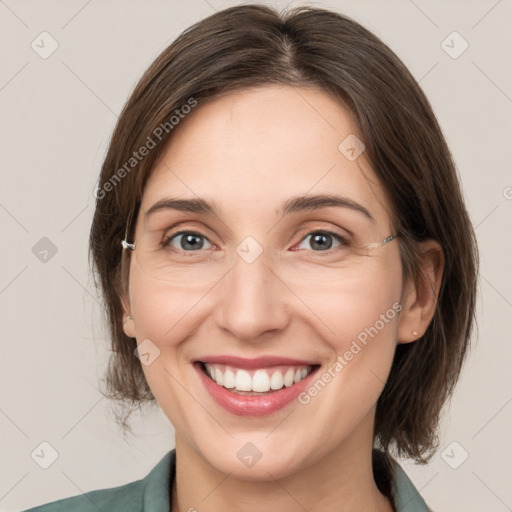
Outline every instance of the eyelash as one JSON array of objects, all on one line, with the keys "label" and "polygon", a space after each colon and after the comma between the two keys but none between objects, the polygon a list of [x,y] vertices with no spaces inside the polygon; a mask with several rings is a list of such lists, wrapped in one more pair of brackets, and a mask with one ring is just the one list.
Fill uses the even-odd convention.
[{"label": "eyelash", "polygon": [[[324,255],[331,255],[337,251],[347,247],[351,244],[349,242],[346,238],[339,234],[328,230],[312,230],[305,235],[300,241],[299,244],[300,244],[309,237],[313,235],[319,234],[331,236],[337,240],[341,245],[336,248],[323,251],[315,251],[311,249],[312,252]],[[170,242],[175,238],[182,235],[194,235],[203,238],[211,243],[207,237],[198,232],[182,230],[178,232],[169,234],[163,238],[162,245],[164,248],[168,248],[176,252],[188,253],[192,254],[196,252],[201,252],[201,250],[193,251],[186,251],[169,246]]]}]

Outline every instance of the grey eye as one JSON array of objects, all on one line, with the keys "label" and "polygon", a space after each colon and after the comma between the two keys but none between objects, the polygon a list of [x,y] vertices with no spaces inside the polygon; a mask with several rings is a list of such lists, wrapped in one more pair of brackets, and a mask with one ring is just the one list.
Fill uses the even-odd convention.
[{"label": "grey eye", "polygon": [[330,250],[333,246],[333,239],[338,242],[338,246],[335,247],[342,246],[345,242],[344,238],[337,234],[327,231],[315,231],[306,236],[302,241],[301,244],[305,242],[311,238],[309,242],[309,247],[301,247],[308,249],[312,248],[316,251],[323,251]]},{"label": "grey eye", "polygon": [[[183,231],[172,235],[168,237],[165,243],[166,246],[169,246],[175,249],[182,250],[188,252],[192,251],[196,251],[204,248],[204,241],[211,245],[209,241],[202,235],[198,233],[186,231]],[[177,244],[173,243],[178,240]]]}]

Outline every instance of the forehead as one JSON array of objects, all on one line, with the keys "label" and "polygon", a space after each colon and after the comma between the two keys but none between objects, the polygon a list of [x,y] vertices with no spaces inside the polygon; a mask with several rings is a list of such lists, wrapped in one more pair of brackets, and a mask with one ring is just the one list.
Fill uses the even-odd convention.
[{"label": "forehead", "polygon": [[[303,194],[340,194],[364,205],[381,224],[389,220],[389,205],[374,173],[364,158],[364,151],[356,160],[347,158],[345,150],[360,138],[357,127],[349,111],[324,91],[318,89],[271,85],[232,93],[198,107],[181,122],[154,169],[144,191],[141,211],[146,211],[157,201],[168,196],[189,198],[204,197],[212,199],[222,212],[249,215],[276,214],[279,207],[290,197]],[[260,207],[253,210],[248,209],[250,205]]]}]

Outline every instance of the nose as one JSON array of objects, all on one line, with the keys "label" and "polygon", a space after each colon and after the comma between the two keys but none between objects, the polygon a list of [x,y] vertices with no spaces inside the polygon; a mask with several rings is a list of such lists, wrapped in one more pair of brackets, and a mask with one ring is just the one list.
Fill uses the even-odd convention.
[{"label": "nose", "polygon": [[266,339],[265,334],[271,333],[275,334],[286,328],[290,319],[290,309],[289,298],[291,294],[284,284],[268,265],[262,254],[256,261],[249,263],[240,257],[235,257],[233,267],[226,277],[222,280],[219,299],[214,316],[218,327],[230,333],[236,339],[254,343],[258,343]]}]

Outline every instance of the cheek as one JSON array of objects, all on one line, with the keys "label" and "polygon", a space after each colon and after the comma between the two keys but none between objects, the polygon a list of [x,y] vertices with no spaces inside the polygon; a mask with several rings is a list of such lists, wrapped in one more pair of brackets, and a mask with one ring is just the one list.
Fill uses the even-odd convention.
[{"label": "cheek", "polygon": [[177,431],[188,431],[190,426],[187,422],[191,415],[190,393],[184,390],[183,383],[187,382],[187,355],[182,352],[187,349],[187,343],[183,343],[193,331],[193,326],[189,323],[193,319],[198,297],[197,290],[172,287],[133,271],[130,277],[130,297],[136,337],[139,347],[149,347],[149,352],[158,355],[148,364],[141,364],[144,375],[158,403]]},{"label": "cheek", "polygon": [[158,345],[162,350],[166,346],[172,346],[180,341],[189,316],[193,314],[193,309],[201,295],[201,291],[191,286],[181,287],[164,283],[147,277],[136,271],[130,275],[130,301],[135,324],[136,336],[139,341],[148,338]]},{"label": "cheek", "polygon": [[357,339],[364,344],[366,339],[393,337],[401,307],[399,303],[401,292],[401,267],[399,261],[389,258],[389,262],[384,260],[361,268],[356,272],[351,269],[330,269],[328,273],[324,271],[318,273],[318,278],[307,283],[296,280],[290,286],[304,301],[305,306],[310,310],[309,316],[316,325],[319,332],[325,333],[324,339],[339,353],[349,349],[351,342]]},{"label": "cheek", "polygon": [[335,445],[341,439],[349,437],[366,418],[370,417],[388,378],[395,352],[398,317],[401,307],[398,301],[400,291],[395,287],[376,287],[372,285],[369,289],[361,283],[358,294],[356,289],[331,290],[324,294],[323,310],[318,299],[318,315],[332,332],[322,340],[329,355],[316,377],[311,384],[299,398],[300,403],[304,405],[304,414],[315,416],[319,431],[319,437],[324,438],[326,443]]},{"label": "cheek", "polygon": [[[326,387],[332,390],[322,394],[324,403],[329,403],[333,410],[351,410],[355,418],[365,414],[376,402],[388,377],[395,351],[399,316],[401,309],[400,299],[401,289],[401,265],[391,261],[387,264],[377,265],[373,269],[369,267],[356,279],[332,280],[324,282],[321,288],[309,289],[307,305],[314,314],[316,330],[325,334],[322,338],[324,345],[328,347],[322,373],[317,377],[316,388],[320,390]],[[304,396],[304,404],[309,400],[310,396]],[[319,392],[312,389],[312,396]]]}]

